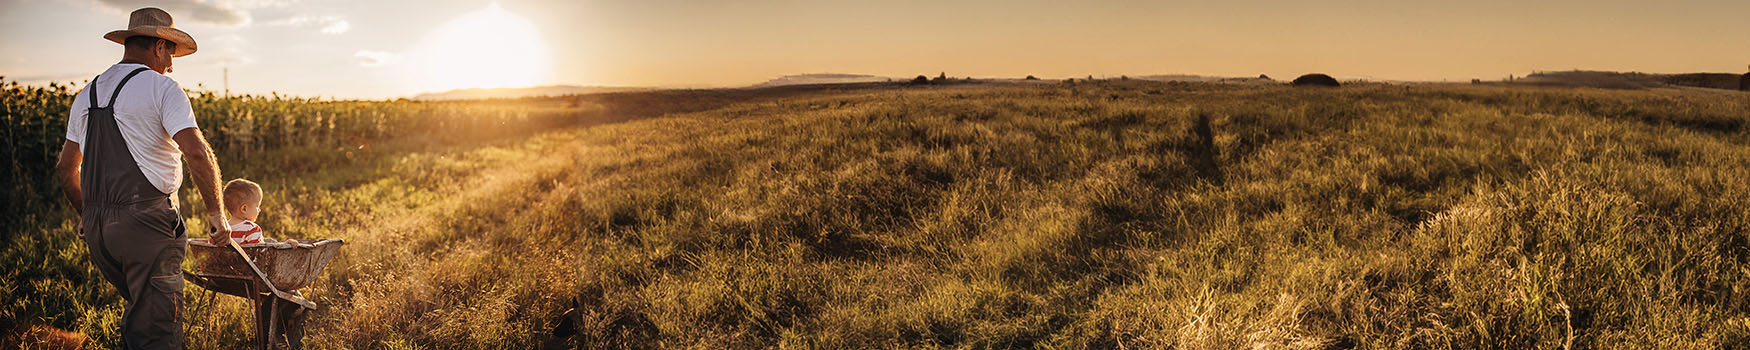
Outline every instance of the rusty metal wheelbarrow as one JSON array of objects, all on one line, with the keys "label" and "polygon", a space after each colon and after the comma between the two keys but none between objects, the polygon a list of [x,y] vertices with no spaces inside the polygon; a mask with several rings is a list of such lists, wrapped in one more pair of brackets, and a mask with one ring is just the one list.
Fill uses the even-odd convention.
[{"label": "rusty metal wheelbarrow", "polygon": [[242,297],[251,300],[255,316],[255,346],[261,349],[284,347],[297,348],[301,346],[302,326],[300,320],[306,310],[316,309],[317,305],[295,292],[314,281],[328,262],[345,242],[341,238],[294,244],[283,242],[258,243],[242,245],[231,242],[225,245],[215,245],[204,239],[190,239],[188,243],[197,271],[186,272],[187,279],[197,285],[214,292]]}]

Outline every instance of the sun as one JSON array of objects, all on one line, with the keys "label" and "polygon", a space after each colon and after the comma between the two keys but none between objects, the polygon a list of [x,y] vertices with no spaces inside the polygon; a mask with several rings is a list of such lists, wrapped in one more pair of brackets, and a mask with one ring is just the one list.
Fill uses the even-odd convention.
[{"label": "sun", "polygon": [[410,80],[416,82],[419,90],[436,91],[470,88],[524,87],[547,83],[549,79],[549,49],[536,28],[531,22],[492,3],[487,8],[469,13],[448,22],[432,31],[413,51],[417,60]]}]

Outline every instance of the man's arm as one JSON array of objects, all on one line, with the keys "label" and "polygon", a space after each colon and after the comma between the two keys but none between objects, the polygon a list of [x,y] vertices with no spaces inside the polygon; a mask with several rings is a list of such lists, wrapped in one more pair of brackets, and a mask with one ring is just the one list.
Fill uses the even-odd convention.
[{"label": "man's arm", "polygon": [[82,152],[79,144],[70,140],[65,140],[56,167],[58,175],[62,183],[62,188],[65,199],[71,204],[76,214],[82,215],[83,204],[81,176]]},{"label": "man's arm", "polygon": [[181,150],[189,167],[194,184],[201,196],[206,208],[206,219],[211,227],[215,229],[209,237],[216,244],[222,239],[229,239],[230,234],[222,198],[220,194],[220,173],[211,148],[198,128],[186,128],[176,133],[173,138]]}]

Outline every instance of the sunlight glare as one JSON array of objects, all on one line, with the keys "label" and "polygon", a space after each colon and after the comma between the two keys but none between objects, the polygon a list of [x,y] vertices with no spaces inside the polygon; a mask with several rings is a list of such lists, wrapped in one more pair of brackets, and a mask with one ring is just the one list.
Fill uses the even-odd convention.
[{"label": "sunlight glare", "polygon": [[415,51],[417,57],[411,81],[416,82],[418,90],[435,91],[469,88],[525,87],[549,82],[549,49],[533,24],[525,18],[505,10],[495,2],[486,8],[466,14],[441,26],[428,35]]}]

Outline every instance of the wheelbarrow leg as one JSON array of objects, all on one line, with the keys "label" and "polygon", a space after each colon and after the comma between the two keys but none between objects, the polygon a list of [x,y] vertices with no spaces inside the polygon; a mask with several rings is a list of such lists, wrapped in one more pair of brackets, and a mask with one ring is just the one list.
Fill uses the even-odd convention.
[{"label": "wheelbarrow leg", "polygon": [[279,348],[278,344],[281,343],[280,320],[280,302],[279,298],[275,297],[270,301],[269,320],[267,331],[269,338],[269,342],[270,348]]},{"label": "wheelbarrow leg", "polygon": [[264,297],[262,293],[252,284],[249,289],[253,298],[250,302],[254,310],[254,330],[255,332],[253,349],[269,349],[269,335],[265,331],[269,319],[268,314],[267,303],[271,296]]},{"label": "wheelbarrow leg", "polygon": [[264,325],[261,329],[261,333],[265,335],[265,349],[301,349],[303,332],[302,321],[307,309],[297,303],[283,300],[271,294],[263,294],[261,303],[266,310]]},{"label": "wheelbarrow leg", "polygon": [[298,303],[282,300],[276,300],[277,304],[275,310],[277,314],[274,318],[275,331],[273,333],[275,345],[287,349],[301,349],[303,332],[303,317],[308,309]]},{"label": "wheelbarrow leg", "polygon": [[302,344],[301,340],[304,335],[303,321],[307,310],[302,305],[298,305],[291,303],[286,303],[291,307],[291,311],[286,313],[285,328],[285,334],[286,342],[290,349],[302,349]]}]

